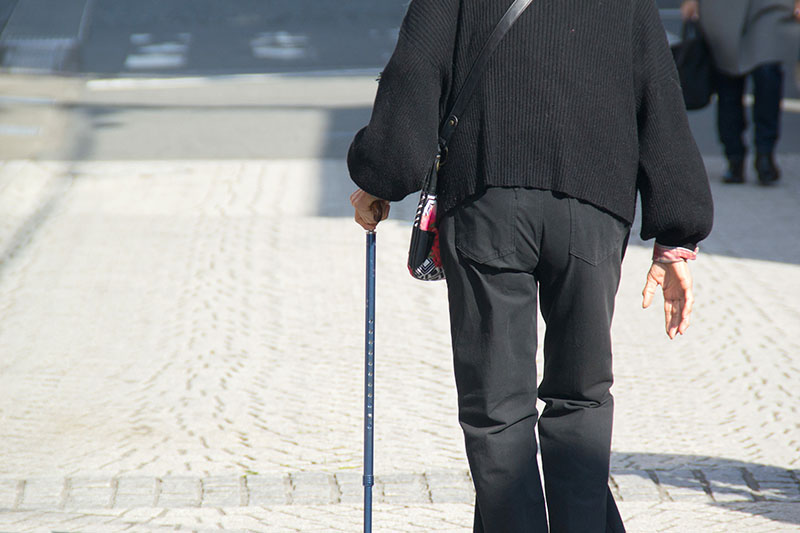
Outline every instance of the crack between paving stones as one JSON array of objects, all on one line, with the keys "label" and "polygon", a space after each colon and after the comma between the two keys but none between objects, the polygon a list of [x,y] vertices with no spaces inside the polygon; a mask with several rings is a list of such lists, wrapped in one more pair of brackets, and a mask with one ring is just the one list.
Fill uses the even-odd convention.
[{"label": "crack between paving stones", "polygon": [[118,493],[119,485],[119,478],[112,478],[110,482],[111,492],[109,499],[108,508],[111,509],[116,505],[116,501]]},{"label": "crack between paving stones", "polygon": [[427,497],[428,503],[433,503],[433,499],[431,490],[430,481],[427,472],[424,472],[422,475],[423,480],[425,485],[425,489]]},{"label": "crack between paving stones", "polygon": [[13,505],[13,509],[18,510],[22,504],[24,498],[24,494],[26,486],[26,480],[18,480],[16,485],[16,489],[15,500]]},{"label": "crack between paving stones", "polygon": [[791,470],[788,471],[789,476],[795,483],[797,485],[798,493],[800,493],[800,477],[798,477],[797,471]]},{"label": "crack between paving stones", "polygon": [[287,505],[292,505],[294,502],[294,492],[296,488],[293,478],[291,473],[284,478],[284,485],[287,490],[286,491]]},{"label": "crack between paving stones", "polygon": [[693,469],[691,472],[695,478],[700,484],[703,490],[712,501],[716,502],[710,483],[704,473],[699,469]]},{"label": "crack between paving stones", "polygon": [[155,478],[154,483],[154,490],[153,507],[157,507],[160,499],[162,489],[162,485],[163,481],[159,478]]},{"label": "crack between paving stones", "polygon": [[331,474],[329,477],[329,483],[331,486],[333,499],[332,503],[338,504],[341,503],[342,497],[342,490],[337,479],[335,474]]},{"label": "crack between paving stones", "polygon": [[246,475],[240,476],[239,481],[240,501],[240,505],[245,507],[249,505],[250,494]]},{"label": "crack between paving stones", "polygon": [[59,503],[58,508],[63,510],[66,506],[68,501],[69,495],[71,488],[72,482],[70,478],[64,478],[60,495],[60,499]]},{"label": "crack between paving stones", "polygon": [[615,479],[614,479],[612,475],[609,475],[609,484],[611,488],[612,493],[615,499],[616,500],[622,502],[624,500],[620,492],[619,486]]},{"label": "crack between paving stones", "polygon": [[743,479],[748,487],[752,490],[751,496],[755,502],[763,502],[767,499],[760,493],[761,491],[760,486],[754,475],[746,468],[742,467],[739,469]]},{"label": "crack between paving stones", "polygon": [[76,176],[71,168],[51,179],[49,183],[45,186],[46,190],[44,197],[39,203],[35,210],[16,230],[2,250],[0,250],[0,279],[9,265],[34,239],[36,235],[50,218],[56,209],[64,200],[72,186]]},{"label": "crack between paving stones", "polygon": [[666,489],[661,483],[659,479],[655,470],[645,470],[649,477],[653,482],[655,484],[659,494],[660,501],[672,502],[673,500]]}]

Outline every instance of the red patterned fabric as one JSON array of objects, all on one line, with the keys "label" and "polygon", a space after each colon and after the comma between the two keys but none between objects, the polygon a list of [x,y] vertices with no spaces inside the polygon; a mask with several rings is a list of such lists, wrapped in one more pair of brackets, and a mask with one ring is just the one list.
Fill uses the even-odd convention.
[{"label": "red patterned fabric", "polygon": [[691,249],[680,247],[668,247],[660,245],[656,243],[653,250],[653,261],[661,263],[669,263],[688,260],[694,260],[696,259],[699,248]]}]

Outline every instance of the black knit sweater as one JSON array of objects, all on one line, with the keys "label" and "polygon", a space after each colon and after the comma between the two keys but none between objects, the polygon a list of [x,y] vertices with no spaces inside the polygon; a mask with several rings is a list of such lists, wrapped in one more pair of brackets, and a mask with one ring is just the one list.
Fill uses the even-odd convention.
[{"label": "black knit sweater", "polygon": [[[500,43],[450,143],[447,163],[440,173],[438,194],[442,213],[488,186],[520,186],[550,190],[587,201],[632,223],[638,189],[643,205],[641,236],[666,245],[690,245],[704,239],[711,230],[713,214],[712,200],[704,165],[689,128],[678,79],[654,0],[534,0]],[[347,157],[351,178],[359,187],[380,198],[396,201],[419,189],[436,153],[439,124],[486,38],[513,0],[412,0],[402,25],[396,49],[382,74],[370,123],[356,135]]]}]

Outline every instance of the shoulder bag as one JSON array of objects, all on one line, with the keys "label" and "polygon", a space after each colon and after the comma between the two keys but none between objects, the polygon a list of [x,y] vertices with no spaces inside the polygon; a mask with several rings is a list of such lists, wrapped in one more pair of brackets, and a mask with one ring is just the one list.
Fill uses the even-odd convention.
[{"label": "shoulder bag", "polygon": [[439,245],[439,234],[436,226],[437,212],[437,203],[436,194],[439,168],[447,157],[447,146],[459,122],[459,118],[466,107],[485,69],[492,53],[514,23],[533,0],[515,0],[491,33],[472,66],[452,106],[448,111],[439,130],[438,150],[433,164],[424,181],[414,221],[408,259],[408,270],[414,278],[426,281],[443,280],[445,275],[441,260]]},{"label": "shoulder bag", "polygon": [[681,42],[675,46],[672,50],[679,76],[685,104],[687,110],[696,110],[704,108],[710,103],[712,96],[716,91],[714,86],[713,61],[711,53],[698,23],[694,21],[686,21],[683,26]]}]

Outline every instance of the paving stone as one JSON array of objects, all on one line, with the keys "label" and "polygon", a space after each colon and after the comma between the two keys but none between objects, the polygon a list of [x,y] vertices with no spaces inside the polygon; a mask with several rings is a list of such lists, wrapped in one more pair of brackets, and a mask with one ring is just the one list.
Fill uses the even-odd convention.
[{"label": "paving stone", "polygon": [[236,476],[217,476],[203,478],[202,483],[203,494],[202,495],[202,507],[231,507],[243,505],[247,505],[246,494],[243,494],[245,485],[245,481],[244,477]]},{"label": "paving stone", "polygon": [[755,501],[754,494],[745,481],[741,470],[733,468],[729,469],[718,469],[704,469],[703,474],[707,480],[711,489],[714,501],[719,503],[750,502]]},{"label": "paving stone", "polygon": [[800,485],[791,471],[780,468],[761,465],[763,466],[755,466],[743,469],[743,475],[756,490],[759,499],[763,498],[764,500],[794,502],[800,501]]},{"label": "paving stone", "polygon": [[155,478],[139,477],[124,477],[116,479],[116,487],[114,501],[114,508],[121,508],[150,507],[154,506],[157,499],[157,491],[158,483]]},{"label": "paving stone", "polygon": [[651,471],[656,475],[660,485],[666,492],[668,499],[672,501],[711,501],[710,497],[705,491],[705,487],[694,471],[686,469],[676,469],[678,470],[656,471]]},{"label": "paving stone", "polygon": [[68,486],[68,490],[65,505],[65,509],[88,509],[107,508],[111,506],[116,481],[109,479],[70,478],[67,480]]},{"label": "paving stone", "polygon": [[357,504],[364,501],[364,488],[361,473],[353,472],[339,472],[334,475],[339,488],[340,496],[340,503],[347,504]]},{"label": "paving stone", "polygon": [[16,504],[20,489],[20,483],[18,480],[10,479],[0,479],[0,510],[9,510],[14,508]]},{"label": "paving stone", "polygon": [[379,481],[380,482],[384,500],[389,502],[396,503],[418,504],[431,502],[431,495],[427,483],[427,476],[420,474],[395,474],[391,475],[380,476]]},{"label": "paving stone", "polygon": [[62,478],[34,478],[25,480],[22,500],[18,508],[22,510],[60,509],[64,500],[65,490],[65,480]]},{"label": "paving stone", "polygon": [[474,488],[470,479],[467,471],[454,472],[450,471],[434,471],[426,474],[427,483],[430,492],[431,502],[436,503],[462,503],[474,501]]},{"label": "paving stone", "polygon": [[657,486],[645,471],[613,471],[611,474],[612,483],[621,497],[621,501],[629,502],[636,502],[640,501],[655,502],[660,501],[662,497]]},{"label": "paving stone", "polygon": [[246,484],[249,496],[248,503],[252,506],[284,505],[291,502],[291,485],[288,477],[280,476],[246,476]]},{"label": "paving stone", "polygon": [[157,481],[156,488],[159,496],[156,502],[157,506],[166,508],[183,507],[195,507],[200,506],[202,497],[202,487],[199,479],[190,477],[165,477]]},{"label": "paving stone", "polygon": [[332,474],[316,472],[298,472],[290,476],[292,488],[291,498],[293,504],[310,505],[321,505],[335,503],[340,500],[339,490],[334,477]]}]

